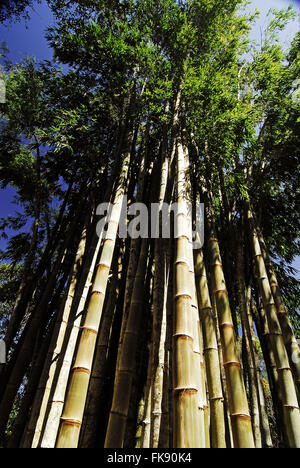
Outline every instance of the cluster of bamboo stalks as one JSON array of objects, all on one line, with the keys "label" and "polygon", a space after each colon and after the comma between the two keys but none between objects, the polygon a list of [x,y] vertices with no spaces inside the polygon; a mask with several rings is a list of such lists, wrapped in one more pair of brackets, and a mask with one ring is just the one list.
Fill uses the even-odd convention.
[{"label": "cluster of bamboo stalks", "polygon": [[[2,374],[0,428],[3,437],[11,408],[29,363],[28,384],[7,446],[14,447],[74,448],[78,447],[197,448],[257,448],[274,446],[256,343],[258,334],[263,352],[280,437],[288,447],[300,447],[300,418],[296,387],[300,387],[300,367],[299,350],[262,234],[256,222],[251,204],[246,200],[241,218],[252,246],[245,257],[246,239],[240,236],[236,250],[236,262],[226,276],[215,222],[214,199],[209,182],[209,148],[207,148],[206,176],[196,174],[195,181],[188,141],[179,124],[180,93],[171,125],[174,130],[169,136],[167,123],[163,129],[159,153],[154,158],[147,144],[147,127],[134,129],[133,121],[128,119],[121,130],[122,142],[117,149],[111,175],[101,200],[112,201],[113,207],[105,236],[98,237],[95,228],[97,219],[92,202],[83,223],[76,223],[61,248],[40,304],[28,320],[6,370]],[[124,195],[144,203],[159,202],[160,212],[164,203],[177,202],[179,208],[174,220],[176,235],[168,239],[120,239],[117,235]],[[203,249],[193,250],[192,230],[194,219],[188,208],[188,202],[195,202],[200,196],[205,203],[205,242]],[[77,252],[61,280],[62,288],[54,288],[71,244],[77,242]],[[236,286],[237,308],[241,318],[241,327],[236,325],[226,279]],[[142,134],[138,165],[134,164],[136,131]],[[48,331],[41,347],[37,349],[35,336],[43,325]],[[59,291],[59,307],[52,313],[53,291]],[[245,276],[245,262],[254,272],[249,283]],[[242,332],[246,352],[243,358],[239,337]]]}]

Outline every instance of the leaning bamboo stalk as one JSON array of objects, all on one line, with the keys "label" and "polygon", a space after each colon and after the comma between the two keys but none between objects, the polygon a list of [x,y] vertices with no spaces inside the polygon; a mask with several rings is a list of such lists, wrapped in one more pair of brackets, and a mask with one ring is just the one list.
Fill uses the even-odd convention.
[{"label": "leaning bamboo stalk", "polygon": [[277,314],[283,335],[285,345],[288,355],[291,369],[295,379],[298,390],[300,393],[300,349],[294,334],[291,322],[281,294],[280,288],[278,283],[273,264],[269,257],[267,249],[261,230],[258,228],[258,233],[262,254],[265,264],[271,288],[277,310]]},{"label": "leaning bamboo stalk", "polygon": [[55,319],[54,317],[46,336],[40,348],[36,349],[36,355],[33,361],[32,369],[31,369],[25,394],[22,400],[20,408],[19,408],[17,417],[14,424],[12,434],[9,440],[8,448],[19,448],[22,440],[22,436],[26,427],[29,411],[34,399],[40,376],[50,343],[55,323]]},{"label": "leaning bamboo stalk", "polygon": [[0,438],[2,439],[14,400],[26,372],[27,367],[30,363],[33,356],[38,330],[42,325],[47,314],[50,315],[49,304],[52,295],[55,289],[59,273],[65,270],[67,261],[66,259],[69,248],[70,239],[72,232],[60,248],[60,254],[56,260],[55,264],[52,271],[49,276],[49,280],[46,287],[41,295],[41,300],[33,312],[26,325],[10,363],[9,370],[9,377],[4,394],[1,400],[0,423]]},{"label": "leaning bamboo stalk", "polygon": [[[272,340],[270,331],[267,319],[267,315],[265,310],[261,296],[259,294],[258,305],[258,309],[255,304],[254,299],[251,300],[251,308],[252,312],[256,319],[256,327],[261,329],[260,338],[261,342],[268,373],[270,384],[273,393],[273,402],[278,405],[278,399],[280,399],[279,384],[279,379],[277,369],[276,362],[272,345]],[[275,393],[277,395],[275,398]]]},{"label": "leaning bamboo stalk", "polygon": [[211,193],[208,197],[207,221],[209,237],[208,241],[208,247],[210,258],[210,264],[217,309],[218,313],[224,363],[229,400],[229,407],[235,448],[254,448],[254,442],[250,415],[239,355],[230,306],[223,269],[219,245],[216,234],[213,216]]},{"label": "leaning bamboo stalk", "polygon": [[[195,290],[196,287],[193,268],[192,266],[190,273],[192,292],[192,309],[193,331],[193,341],[194,363],[197,382],[198,402],[198,411],[200,438],[199,444],[201,448],[209,448],[210,443],[209,436],[208,408],[206,396],[205,373],[205,366],[203,360],[203,349],[201,337],[201,327],[199,321],[199,314]],[[191,266],[191,259],[190,264]]]},{"label": "leaning bamboo stalk", "polygon": [[105,382],[105,378],[107,371],[108,363],[109,349],[112,338],[112,329],[116,315],[116,311],[120,292],[119,288],[122,278],[122,255],[118,255],[117,262],[114,260],[113,272],[106,305],[105,303],[103,318],[101,322],[95,355],[89,387],[88,394],[80,438],[80,448],[92,448],[96,442],[100,411],[101,399]]},{"label": "leaning bamboo stalk", "polygon": [[173,448],[199,448],[201,439],[198,412],[198,400],[197,381],[195,373],[194,358],[193,320],[192,313],[192,298],[189,271],[189,249],[191,249],[191,243],[189,227],[187,216],[187,203],[185,173],[185,160],[183,146],[179,140],[177,151],[177,194],[178,212],[176,216],[176,243],[177,249],[175,263],[175,289],[174,293],[175,313],[173,336],[173,399],[174,409]]},{"label": "leaning bamboo stalk", "polygon": [[262,253],[258,235],[255,227],[253,214],[250,206],[248,204],[247,212],[251,233],[251,238],[253,250],[258,276],[259,286],[266,314],[271,337],[271,342],[274,353],[278,373],[285,430],[288,440],[290,448],[300,448],[300,415],[296,391],[287,353],[285,348],[284,341],[277,314],[277,310],[272,293]]},{"label": "leaning bamboo stalk", "polygon": [[[173,314],[173,296],[174,298],[173,287],[174,267],[170,267],[170,274],[167,301],[167,322],[166,343],[166,347],[164,369],[164,392],[162,404],[163,412],[161,425],[160,448],[172,448],[173,434],[172,432],[173,428],[173,409],[172,386],[172,356]],[[173,245],[171,242],[170,251],[170,265],[174,265],[174,258]]]},{"label": "leaning bamboo stalk", "polygon": [[[35,448],[40,446],[46,448],[54,448],[65,396],[68,378],[73,357],[83,312],[90,287],[93,273],[101,243],[101,235],[99,239],[95,233],[92,239],[91,246],[87,253],[81,277],[78,286],[69,300],[72,299],[71,310],[64,308],[63,311],[64,315],[69,314],[68,320],[61,321],[61,318],[57,323],[57,327],[60,338],[59,342],[55,340],[49,350],[48,357],[50,364],[46,364],[43,372],[33,408],[27,432],[23,443],[23,447],[31,446]],[[60,351],[57,355],[56,348],[59,344]],[[57,336],[57,332],[53,337]]]},{"label": "leaning bamboo stalk", "polygon": [[103,245],[100,261],[96,269],[96,274],[93,286],[86,317],[79,343],[75,364],[72,371],[68,394],[65,403],[63,413],[61,419],[61,425],[56,446],[59,448],[68,448],[77,447],[86,399],[97,337],[102,314],[108,279],[113,257],[117,234],[122,208],[130,158],[129,151],[124,158],[122,166],[121,173],[115,197],[108,224],[108,228]]},{"label": "leaning bamboo stalk", "polygon": [[233,448],[234,446],[233,434],[231,421],[229,407],[229,401],[228,390],[226,381],[226,377],[222,350],[221,337],[219,323],[218,315],[215,296],[212,291],[212,283],[211,278],[209,284],[210,295],[212,299],[213,320],[215,325],[217,341],[220,366],[221,381],[222,385],[222,389],[224,397],[224,410],[225,430],[225,434],[226,444],[227,448]]},{"label": "leaning bamboo stalk", "polygon": [[[45,271],[48,259],[51,254],[51,246],[57,245],[59,232],[62,226],[62,222],[65,211],[70,195],[72,187],[72,183],[71,182],[65,195],[58,214],[55,225],[53,228],[50,238],[42,256],[36,271],[31,277],[30,286],[28,284],[28,274],[26,278],[26,290],[20,286],[15,305],[14,306],[9,323],[5,339],[7,350],[9,350],[12,340],[22,320],[24,312],[28,307],[28,303],[33,296],[34,290],[38,281]],[[24,298],[20,296],[20,291],[23,289]],[[31,243],[35,241],[32,239]]]},{"label": "leaning bamboo stalk", "polygon": [[256,327],[261,345],[268,376],[268,380],[272,397],[273,409],[276,416],[276,423],[278,434],[284,436],[283,432],[284,424],[282,420],[283,417],[282,412],[281,393],[279,379],[272,343],[272,339],[267,320],[267,315],[260,295],[258,291],[258,307],[257,307],[253,297],[251,300],[251,311],[254,318]]},{"label": "leaning bamboo stalk", "polygon": [[[84,224],[82,234],[80,238],[74,263],[72,269],[66,295],[66,299],[62,307],[62,311],[59,315],[52,338],[42,376],[33,405],[32,413],[23,443],[27,446],[33,434],[32,447],[37,447],[44,421],[46,410],[58,362],[62,349],[75,293],[80,269],[81,268],[85,251],[88,225],[91,217],[88,214]],[[36,419],[37,405],[39,405],[39,412],[38,419]],[[41,394],[43,396],[41,402]]]},{"label": "leaning bamboo stalk", "polygon": [[[128,317],[132,293],[134,285],[135,274],[138,264],[141,245],[141,239],[130,239],[129,262],[127,272],[124,298],[123,315],[118,350],[118,359],[120,355],[120,350],[122,346],[125,331]],[[147,167],[148,157],[148,150],[147,143],[149,131],[149,122],[146,126],[145,147],[144,151],[141,147],[141,153],[140,166],[137,184],[136,203],[142,203],[145,189],[146,177],[147,172],[151,173],[151,168]],[[117,364],[118,367],[118,360]]]},{"label": "leaning bamboo stalk", "polygon": [[224,409],[224,401],[221,378],[218,346],[215,326],[213,314],[204,261],[203,251],[200,249],[195,252],[195,265],[196,281],[199,307],[203,333],[204,347],[204,352],[206,367],[210,405],[212,444],[212,448],[226,448]]},{"label": "leaning bamboo stalk", "polygon": [[247,289],[246,300],[246,305],[247,321],[249,328],[250,338],[252,342],[252,347],[254,354],[254,358],[256,373],[256,378],[258,390],[258,394],[260,415],[260,422],[262,434],[263,443],[263,447],[272,448],[273,446],[270,428],[267,412],[265,396],[263,387],[262,382],[262,378],[260,368],[260,364],[256,346],[256,337],[254,329],[253,318],[251,312],[251,308],[252,288],[250,283]]},{"label": "leaning bamboo stalk", "polygon": [[250,327],[248,320],[246,296],[245,274],[244,270],[243,251],[242,240],[239,240],[237,247],[236,272],[237,290],[237,294],[243,332],[243,337],[245,341],[246,351],[246,367],[248,371],[248,378],[250,394],[250,406],[253,431],[255,446],[257,448],[262,448],[262,440],[260,418],[259,404],[258,383],[256,377],[256,372],[254,354],[253,343],[251,338]]},{"label": "leaning bamboo stalk", "polygon": [[[169,277],[170,270],[169,265],[169,250],[170,246],[169,242],[164,239],[155,239],[155,245],[154,260],[155,268],[153,290],[153,328],[152,335],[153,339],[152,366],[152,371],[153,381],[151,395],[151,433],[150,442],[151,448],[158,448],[159,444],[161,426],[163,391],[164,375],[165,353],[165,345],[167,329],[167,304]],[[159,194],[159,203],[158,216],[162,211],[162,207],[166,197],[169,171],[169,158],[165,157],[161,167],[161,176]],[[162,150],[163,154],[167,150],[163,146]]]},{"label": "leaning bamboo stalk", "polygon": [[151,422],[151,417],[152,395],[152,386],[153,388],[152,375],[153,370],[152,366],[153,346],[153,341],[151,341],[150,346],[148,365],[147,376],[147,380],[145,388],[145,392],[144,401],[145,402],[142,423],[141,446],[144,449],[148,448],[152,448],[151,441],[151,429],[152,431]]},{"label": "leaning bamboo stalk", "polygon": [[[62,354],[62,362],[60,365],[59,372],[55,379],[55,384],[52,388],[48,405],[46,409],[46,416],[43,425],[40,438],[38,440],[36,437],[34,442],[43,448],[54,448],[59,428],[61,415],[63,410],[65,399],[68,380],[78,337],[83,317],[83,313],[87,299],[93,274],[93,271],[91,267],[86,278],[83,290],[78,297],[74,297],[79,301],[72,313],[72,320],[69,322],[67,335],[68,339],[65,344],[65,348]],[[96,262],[96,252],[99,253],[100,243],[99,241],[92,263]]]},{"label": "leaning bamboo stalk", "polygon": [[115,378],[114,392],[112,406],[110,413],[105,442],[105,448],[122,448],[123,446],[127,419],[128,415],[133,377],[136,365],[136,353],[139,340],[140,329],[142,322],[144,301],[143,300],[143,293],[148,255],[148,239],[143,239],[139,262],[135,280],[130,309],[125,332],[124,339],[121,349],[121,354]]},{"label": "leaning bamboo stalk", "polygon": [[165,347],[167,328],[167,298],[169,278],[169,266],[168,257],[166,251],[167,247],[165,240],[157,240],[156,244],[162,247],[162,252],[156,254],[154,285],[153,312],[153,344],[152,367],[153,385],[152,383],[151,406],[151,448],[158,448],[160,439],[162,412],[165,354]]}]

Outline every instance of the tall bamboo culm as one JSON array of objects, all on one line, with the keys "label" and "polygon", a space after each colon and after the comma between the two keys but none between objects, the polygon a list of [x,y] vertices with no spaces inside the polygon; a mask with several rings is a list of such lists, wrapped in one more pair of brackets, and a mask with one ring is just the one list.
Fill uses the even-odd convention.
[{"label": "tall bamboo culm", "polygon": [[111,409],[109,419],[105,442],[105,448],[123,448],[127,420],[130,402],[133,377],[136,367],[136,356],[140,333],[140,329],[142,322],[142,315],[144,303],[143,291],[144,287],[148,255],[148,239],[143,239],[141,251],[133,289],[131,303],[123,341],[121,348],[115,379],[113,400]]},{"label": "tall bamboo culm", "polygon": [[[163,239],[156,239],[154,255],[155,269],[153,291],[153,349],[151,363],[151,375],[153,382],[151,393],[151,428],[150,445],[153,449],[159,447],[162,414],[163,388],[164,378],[165,350],[167,329],[167,302],[170,268],[169,264],[170,260],[170,256],[169,251],[170,245],[168,241]],[[169,158],[163,155],[164,159],[162,163],[159,199],[159,217],[161,212],[166,195],[169,171]]]},{"label": "tall bamboo culm", "polygon": [[[87,216],[82,233],[73,267],[72,272],[66,294],[66,300],[57,320],[43,371],[36,394],[29,422],[22,445],[24,447],[28,447],[32,446],[34,448],[38,446],[40,442],[40,438],[45,419],[46,411],[52,386],[63,345],[77,285],[80,269],[81,269],[86,246],[87,230],[90,220],[90,216]],[[39,408],[39,415],[37,413]]]},{"label": "tall bamboo culm", "polygon": [[220,369],[218,346],[215,325],[207,279],[203,253],[202,249],[195,251],[195,265],[196,283],[200,316],[202,325],[204,346],[204,353],[206,366],[207,380],[209,394],[211,423],[211,438],[212,448],[226,448],[225,426],[224,413],[224,401]]},{"label": "tall bamboo culm", "polygon": [[265,264],[271,288],[277,310],[277,314],[282,331],[285,345],[288,355],[290,364],[299,393],[300,395],[300,349],[294,334],[292,326],[287,309],[286,309],[274,269],[273,263],[270,259],[264,239],[261,230],[258,228],[258,233],[262,254]]},{"label": "tall bamboo culm", "polygon": [[189,271],[189,263],[191,244],[189,225],[187,214],[187,202],[185,172],[185,160],[183,147],[180,140],[177,147],[177,196],[178,210],[175,223],[177,237],[176,241],[175,278],[175,289],[174,293],[175,311],[173,337],[173,415],[174,419],[173,436],[173,448],[200,448],[201,442],[200,427],[198,413],[198,402],[197,379],[195,374],[193,332],[192,299]]},{"label": "tall bamboo culm", "polygon": [[287,353],[280,325],[277,314],[277,310],[270,285],[262,253],[257,231],[255,228],[254,219],[251,207],[248,204],[247,213],[250,228],[252,244],[258,278],[259,287],[265,310],[270,334],[271,342],[277,368],[280,397],[286,434],[290,448],[300,448],[300,415],[296,391]]},{"label": "tall bamboo culm", "polygon": [[96,344],[102,313],[105,297],[108,279],[113,257],[124,197],[130,159],[130,152],[126,152],[123,161],[119,180],[112,209],[108,223],[108,227],[103,246],[99,264],[96,268],[96,272],[86,317],[79,343],[76,359],[72,372],[70,380],[69,388],[61,420],[61,424],[56,447],[59,448],[76,448],[78,443],[91,372]]},{"label": "tall bamboo culm", "polygon": [[216,233],[213,216],[213,210],[211,194],[208,194],[207,201],[207,222],[209,239],[207,239],[213,287],[218,314],[224,364],[229,401],[229,407],[234,444],[235,448],[255,448],[251,420],[243,376],[234,328],[229,300],[223,269],[218,239],[216,237]]}]

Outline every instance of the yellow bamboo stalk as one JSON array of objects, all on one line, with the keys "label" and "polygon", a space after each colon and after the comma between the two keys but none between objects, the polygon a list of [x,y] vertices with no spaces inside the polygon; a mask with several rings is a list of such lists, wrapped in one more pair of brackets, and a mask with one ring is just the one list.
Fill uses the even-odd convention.
[{"label": "yellow bamboo stalk", "polygon": [[[169,242],[164,239],[155,239],[154,261],[155,269],[154,273],[153,296],[153,328],[152,333],[153,339],[152,368],[152,377],[153,381],[151,395],[151,433],[150,442],[151,448],[159,448],[161,427],[164,378],[165,350],[167,330],[167,303],[170,269]],[[169,156],[164,157],[165,148],[162,149],[164,159],[161,165],[161,176],[159,194],[159,216],[166,197],[169,169]]]},{"label": "yellow bamboo stalk", "polygon": [[258,234],[263,258],[264,260],[272,292],[277,310],[277,314],[283,335],[285,345],[288,355],[291,369],[293,373],[299,393],[300,393],[300,349],[293,331],[293,329],[288,312],[285,306],[278,283],[273,264],[269,257],[266,245],[261,231],[258,229]]},{"label": "yellow bamboo stalk", "polygon": [[216,235],[213,218],[212,202],[209,194],[208,225],[209,239],[207,240],[210,259],[211,272],[213,281],[213,285],[219,319],[219,323],[225,372],[229,399],[229,409],[230,413],[234,444],[235,448],[254,448],[254,440],[247,398],[237,344],[226,285],[219,245]]},{"label": "yellow bamboo stalk", "polygon": [[151,439],[151,421],[152,399],[152,388],[153,384],[152,379],[153,366],[152,365],[153,343],[151,341],[150,347],[148,367],[147,376],[147,381],[145,389],[145,400],[144,398],[145,403],[144,412],[142,422],[141,448],[152,448]]},{"label": "yellow bamboo stalk", "polygon": [[99,263],[96,269],[96,273],[85,321],[80,339],[75,363],[72,371],[69,388],[61,420],[61,425],[56,446],[58,448],[77,448],[78,442],[91,372],[98,332],[100,324],[106,291],[109,274],[112,262],[124,196],[125,187],[129,168],[130,153],[128,152],[124,158],[119,181],[110,217],[108,224],[108,228]]},{"label": "yellow bamboo stalk", "polygon": [[113,271],[112,278],[110,278],[110,283],[100,328],[99,332],[90,382],[82,427],[79,444],[80,448],[93,448],[96,443],[97,432],[104,385],[107,372],[107,367],[109,351],[112,335],[112,328],[114,319],[116,312],[119,290],[119,285],[123,272],[122,261],[124,257],[121,250],[118,256],[113,262],[112,271]]},{"label": "yellow bamboo stalk", "polygon": [[280,390],[285,428],[290,448],[300,448],[300,415],[296,391],[291,370],[277,313],[277,310],[272,293],[261,249],[258,234],[255,228],[253,213],[250,206],[248,206],[248,217],[251,233],[251,237],[253,249],[258,277],[260,291],[266,313],[271,338],[271,342],[273,350],[277,368]]},{"label": "yellow bamboo stalk", "polygon": [[260,415],[259,404],[258,383],[256,377],[256,365],[254,357],[255,350],[252,347],[253,343],[250,334],[250,326],[248,320],[245,277],[243,254],[243,234],[241,239],[237,241],[236,275],[237,295],[243,332],[243,338],[245,342],[246,350],[246,359],[248,371],[248,376],[250,395],[250,405],[252,420],[253,433],[256,448],[262,448],[261,417]]},{"label": "yellow bamboo stalk", "polygon": [[154,283],[153,312],[153,345],[152,368],[152,374],[153,382],[152,386],[151,411],[151,448],[159,448],[162,415],[162,409],[164,378],[165,354],[165,349],[167,329],[167,298],[169,278],[169,266],[168,257],[166,251],[167,247],[165,240],[157,240],[156,244],[164,250],[156,255],[156,263]]},{"label": "yellow bamboo stalk", "polygon": [[[86,243],[87,229],[90,220],[89,216],[85,223],[79,244],[70,280],[62,313],[57,322],[55,328],[47,357],[46,364],[44,368],[44,372],[39,385],[33,406],[32,415],[30,419],[25,438],[23,442],[23,446],[29,443],[34,448],[38,446],[40,439],[45,417],[50,394],[58,363],[62,350],[72,306],[78,281],[79,269],[82,265],[82,261],[85,250]],[[37,412],[39,411],[38,417],[36,420]]]},{"label": "yellow bamboo stalk", "polygon": [[[199,442],[200,448],[209,448],[210,442],[208,434],[209,434],[208,413],[208,408],[206,396],[205,373],[205,366],[203,360],[203,352],[202,333],[199,316],[198,302],[196,296],[196,287],[193,256],[192,245],[191,245],[188,253],[189,257],[189,270],[191,293],[192,298],[191,302],[192,312],[193,342],[194,361],[195,373],[197,381],[198,403],[198,408],[199,428],[200,438]],[[192,224],[190,219],[189,222],[190,226],[189,228],[192,236]]]},{"label": "yellow bamboo stalk", "polygon": [[122,448],[123,446],[127,419],[128,415],[132,385],[136,363],[136,354],[140,333],[140,328],[142,321],[142,315],[144,303],[143,292],[144,289],[145,275],[148,257],[148,239],[143,239],[137,272],[135,280],[131,303],[127,324],[117,370],[115,378],[114,392],[112,406],[110,413],[105,442],[105,448]]},{"label": "yellow bamboo stalk", "polygon": [[221,377],[222,387],[224,398],[224,415],[225,419],[226,441],[227,448],[233,448],[234,446],[232,426],[231,421],[229,407],[229,399],[227,386],[225,369],[223,364],[224,364],[222,349],[220,329],[215,295],[213,293],[210,288],[210,293],[212,300],[213,319],[215,324],[218,347],[218,351],[220,364]]},{"label": "yellow bamboo stalk", "polygon": [[262,432],[263,446],[267,448],[272,448],[273,446],[270,428],[267,412],[266,405],[265,396],[262,381],[259,358],[256,346],[256,337],[253,322],[253,318],[251,312],[251,307],[252,287],[250,283],[247,289],[246,300],[246,304],[247,320],[249,328],[250,336],[251,341],[252,339],[252,348],[254,352],[254,358],[256,373],[256,377],[258,389],[259,408],[260,412],[261,426]]},{"label": "yellow bamboo stalk", "polygon": [[195,374],[192,303],[189,269],[189,251],[191,247],[191,243],[187,213],[187,204],[185,174],[185,159],[183,145],[179,142],[177,150],[177,201],[179,209],[176,218],[177,237],[176,244],[177,248],[175,264],[175,314],[173,340],[173,392],[174,406],[173,411],[174,415],[173,444],[174,448],[200,448],[201,442],[198,406],[197,378]]},{"label": "yellow bamboo stalk", "polygon": [[195,263],[196,281],[200,314],[203,332],[204,348],[204,353],[206,366],[208,387],[210,402],[211,425],[212,443],[212,448],[226,448],[225,426],[224,413],[224,400],[222,386],[217,338],[209,290],[208,285],[203,253],[202,249],[195,252]]}]

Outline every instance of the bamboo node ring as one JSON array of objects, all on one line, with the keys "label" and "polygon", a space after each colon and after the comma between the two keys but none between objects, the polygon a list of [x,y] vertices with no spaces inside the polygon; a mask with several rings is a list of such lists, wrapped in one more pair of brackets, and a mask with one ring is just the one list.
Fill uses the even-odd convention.
[{"label": "bamboo node ring", "polygon": [[299,407],[294,405],[283,405],[284,408],[291,409],[297,409],[299,412]]},{"label": "bamboo node ring", "polygon": [[220,324],[220,328],[229,328],[234,329],[234,325],[232,323],[228,322],[223,322],[225,323]]},{"label": "bamboo node ring", "polygon": [[98,330],[94,328],[90,327],[89,327],[84,326],[80,327],[81,330],[88,331],[93,333],[97,335],[98,334]]},{"label": "bamboo node ring", "polygon": [[221,289],[223,290],[214,290],[214,294],[223,294],[228,296],[228,291],[225,289]]},{"label": "bamboo node ring", "polygon": [[238,419],[242,419],[247,421],[251,421],[251,416],[249,414],[239,413],[235,413],[230,415],[231,419],[237,418]]},{"label": "bamboo node ring", "polygon": [[224,367],[228,367],[232,366],[233,367],[237,367],[241,368],[241,363],[240,363],[236,361],[230,361],[223,364]]},{"label": "bamboo node ring", "polygon": [[63,424],[71,426],[75,426],[80,428],[82,423],[78,420],[72,419],[62,417],[60,418],[63,423]]},{"label": "bamboo node ring", "polygon": [[77,366],[73,367],[73,372],[78,373],[84,373],[89,375],[91,374],[91,370],[87,368],[83,367],[82,367]]}]

